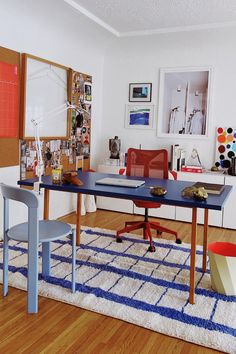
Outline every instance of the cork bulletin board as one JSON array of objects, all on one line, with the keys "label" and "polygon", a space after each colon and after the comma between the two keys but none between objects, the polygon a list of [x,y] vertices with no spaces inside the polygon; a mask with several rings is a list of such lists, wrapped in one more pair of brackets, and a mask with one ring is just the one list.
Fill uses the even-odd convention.
[{"label": "cork bulletin board", "polygon": [[6,48],[0,47],[0,167],[15,166],[19,164],[19,105],[20,101],[19,97],[20,89],[20,53],[11,50]]}]

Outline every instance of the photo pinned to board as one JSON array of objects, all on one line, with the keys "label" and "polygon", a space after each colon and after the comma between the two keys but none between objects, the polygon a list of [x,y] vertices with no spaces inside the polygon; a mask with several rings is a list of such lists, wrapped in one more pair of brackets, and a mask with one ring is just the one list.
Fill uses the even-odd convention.
[{"label": "photo pinned to board", "polygon": [[154,106],[152,105],[131,105],[127,104],[126,107],[125,127],[127,128],[138,129],[153,129],[153,120]]},{"label": "photo pinned to board", "polygon": [[92,83],[90,82],[85,82],[84,85],[84,102],[87,103],[91,103],[92,99]]}]

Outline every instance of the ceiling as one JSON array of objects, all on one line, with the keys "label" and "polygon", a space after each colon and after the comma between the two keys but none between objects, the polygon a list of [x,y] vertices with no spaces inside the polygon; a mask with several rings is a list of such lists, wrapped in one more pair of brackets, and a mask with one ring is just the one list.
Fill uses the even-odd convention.
[{"label": "ceiling", "polygon": [[236,25],[236,0],[63,0],[67,3],[109,31],[117,36],[131,36],[158,33],[185,31],[200,29],[234,26]]}]

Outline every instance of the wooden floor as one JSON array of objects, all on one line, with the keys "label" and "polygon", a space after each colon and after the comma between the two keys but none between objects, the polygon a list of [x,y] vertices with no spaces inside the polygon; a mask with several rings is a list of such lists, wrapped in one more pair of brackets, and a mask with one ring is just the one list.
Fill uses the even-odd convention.
[{"label": "wooden floor", "polygon": [[[78,308],[52,300],[41,297],[39,299],[39,314],[30,316],[26,312],[26,293],[16,289],[10,288],[9,294],[6,298],[0,297],[0,353],[4,354],[23,353],[90,353],[125,353],[129,354],[142,353],[200,353],[209,354],[218,352],[170,337],[112,318]],[[98,211],[94,213],[90,213],[83,217],[82,224],[93,227],[94,226],[116,230],[122,226],[124,221],[141,219],[141,217],[118,213],[103,211]],[[236,242],[236,231],[222,229],[209,226],[209,242],[220,240]],[[162,220],[162,225],[168,227],[176,229],[184,242],[190,242],[190,224],[178,222]],[[76,215],[71,215],[63,219],[74,224]],[[201,226],[198,227],[199,232],[198,243],[201,244]]]}]

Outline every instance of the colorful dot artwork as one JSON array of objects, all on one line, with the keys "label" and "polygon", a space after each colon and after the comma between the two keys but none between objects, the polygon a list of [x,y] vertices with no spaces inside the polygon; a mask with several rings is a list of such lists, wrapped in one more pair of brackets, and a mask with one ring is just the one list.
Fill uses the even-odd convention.
[{"label": "colorful dot artwork", "polygon": [[217,127],[216,146],[216,151],[215,166],[216,166],[222,169],[229,168],[231,165],[231,161],[232,157],[236,156],[236,128],[229,127],[227,128],[219,127],[218,129]]}]

